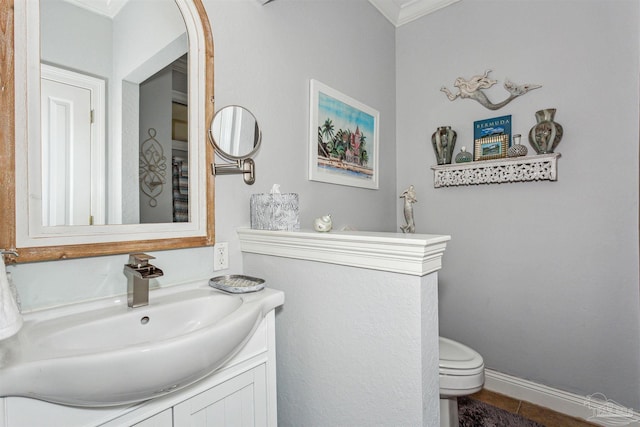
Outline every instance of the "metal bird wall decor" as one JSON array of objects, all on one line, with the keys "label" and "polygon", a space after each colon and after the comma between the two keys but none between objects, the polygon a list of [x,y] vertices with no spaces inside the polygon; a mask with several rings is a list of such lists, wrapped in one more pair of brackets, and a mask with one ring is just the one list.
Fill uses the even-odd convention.
[{"label": "metal bird wall decor", "polygon": [[489,73],[493,70],[486,70],[483,75],[477,75],[468,80],[458,77],[455,81],[454,86],[458,89],[458,93],[452,93],[447,87],[443,86],[440,90],[445,93],[451,102],[458,98],[467,98],[475,100],[485,107],[491,110],[496,110],[505,106],[514,99],[532,90],[542,87],[541,85],[529,84],[518,85],[506,79],[503,86],[510,94],[506,99],[498,103],[492,103],[481,89],[488,89],[498,82],[489,78]]}]

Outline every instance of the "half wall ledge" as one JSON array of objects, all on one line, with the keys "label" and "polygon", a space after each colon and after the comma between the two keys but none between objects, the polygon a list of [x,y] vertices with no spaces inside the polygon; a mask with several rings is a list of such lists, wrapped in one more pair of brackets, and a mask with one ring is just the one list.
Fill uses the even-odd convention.
[{"label": "half wall ledge", "polygon": [[241,228],[237,230],[239,236],[241,251],[244,252],[329,263],[419,276],[423,276],[441,269],[442,265],[442,256],[451,237],[446,235],[410,234],[383,232],[333,231],[327,233],[321,233],[313,231],[275,231]]}]

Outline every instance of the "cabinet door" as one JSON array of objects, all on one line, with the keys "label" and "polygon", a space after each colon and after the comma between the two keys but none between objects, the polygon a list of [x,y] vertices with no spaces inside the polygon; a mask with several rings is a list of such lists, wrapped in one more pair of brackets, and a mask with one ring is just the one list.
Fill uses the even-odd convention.
[{"label": "cabinet door", "polygon": [[138,423],[134,424],[134,427],[173,427],[172,409],[170,408]]},{"label": "cabinet door", "polygon": [[253,369],[228,380],[221,384],[175,406],[173,412],[175,426],[206,427],[263,427],[267,425],[267,405],[266,372],[265,365],[263,364]]}]

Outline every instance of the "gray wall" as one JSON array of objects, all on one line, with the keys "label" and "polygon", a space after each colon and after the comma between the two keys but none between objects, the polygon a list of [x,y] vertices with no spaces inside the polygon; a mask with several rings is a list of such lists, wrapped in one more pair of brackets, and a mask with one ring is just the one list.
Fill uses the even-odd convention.
[{"label": "gray wall", "polygon": [[[463,1],[397,29],[398,191],[410,184],[416,185],[418,202],[415,206],[417,231],[452,235],[439,279],[441,334],[463,342],[481,352],[489,368],[583,395],[600,392],[620,403],[637,409],[640,405],[638,258],[638,52],[639,8],[636,0],[542,1]],[[561,153],[558,182],[523,183],[435,189],[429,166],[436,163],[429,136],[440,125],[450,125],[459,132],[457,146],[472,147],[473,121],[508,114],[513,115],[513,132],[526,135],[535,122],[535,110],[557,107],[556,120],[564,126],[565,135],[557,151]],[[471,100],[450,101],[438,90],[443,84],[451,88],[456,77],[477,75],[490,68],[499,83],[489,96],[497,102],[508,94],[501,86],[506,76],[517,83],[539,83],[543,86],[493,113]]]},{"label": "gray wall", "polygon": [[[216,240],[230,242],[231,270],[241,268],[235,228],[249,225],[249,199],[251,194],[268,192],[274,182],[280,184],[282,192],[298,192],[300,199],[300,220],[302,228],[311,228],[314,217],[331,212],[336,227],[347,225],[363,230],[393,230],[396,224],[395,145],[395,82],[394,27],[365,0],[348,1],[338,0],[309,1],[279,0],[263,6],[255,0],[248,1],[204,1],[212,25],[215,49],[215,84],[216,110],[230,104],[244,105],[255,114],[263,133],[263,144],[255,157],[257,176],[254,186],[246,186],[239,176],[219,176],[216,180]],[[380,111],[380,187],[378,191],[307,181],[307,164],[309,108],[309,81],[312,77]]]}]

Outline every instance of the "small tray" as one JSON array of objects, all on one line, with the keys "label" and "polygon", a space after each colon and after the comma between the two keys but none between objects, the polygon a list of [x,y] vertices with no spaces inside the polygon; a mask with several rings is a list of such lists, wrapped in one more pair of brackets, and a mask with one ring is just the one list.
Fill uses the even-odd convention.
[{"label": "small tray", "polygon": [[242,275],[228,275],[224,276],[218,276],[210,279],[209,284],[211,287],[231,293],[246,293],[259,291],[263,289],[265,281],[263,279]]}]

